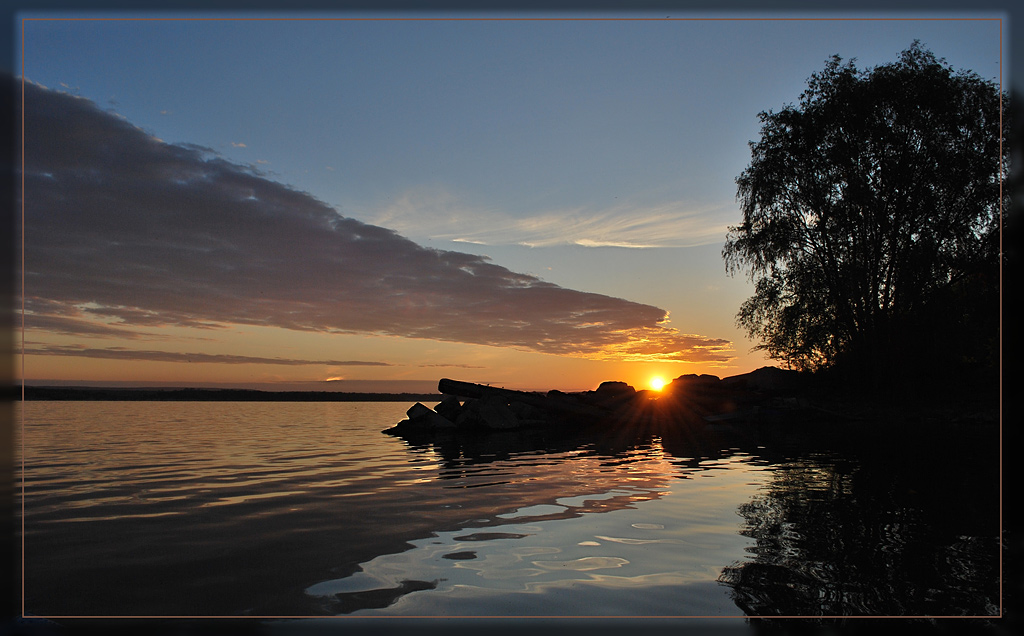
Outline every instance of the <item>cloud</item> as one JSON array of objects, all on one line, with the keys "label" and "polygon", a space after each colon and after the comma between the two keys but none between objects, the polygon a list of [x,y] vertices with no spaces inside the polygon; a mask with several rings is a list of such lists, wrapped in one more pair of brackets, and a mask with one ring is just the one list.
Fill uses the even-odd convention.
[{"label": "cloud", "polygon": [[346,218],[312,196],[269,179],[254,167],[235,164],[201,146],[164,143],[85,99],[26,83],[24,121],[25,287],[28,328],[116,331],[177,326],[214,328],[237,324],[333,333],[369,333],[507,347],[552,354],[605,358],[725,361],[731,358],[729,341],[684,334],[666,326],[667,314],[663,309],[612,297],[568,289],[501,267],[480,256],[425,248],[389,229]]},{"label": "cloud", "polygon": [[[92,321],[56,313],[43,313],[37,312],[28,315],[27,325],[34,329],[53,333],[83,337],[139,339],[143,338],[150,339],[158,337],[156,333],[142,331],[97,321]],[[65,308],[61,303],[52,303],[51,307],[55,312],[66,311],[70,313],[81,313],[76,307]]]},{"label": "cloud", "polygon": [[579,208],[550,211],[525,217],[514,217],[494,209],[483,209],[466,204],[450,193],[435,189],[424,189],[409,192],[372,216],[374,222],[408,235],[485,245],[502,245],[515,244],[536,247],[575,245],[590,247],[662,248],[669,247],[689,247],[723,242],[728,228],[721,213],[727,207],[698,207],[680,202],[670,202],[655,206],[635,206],[624,204],[601,210]]},{"label": "cloud", "polygon": [[333,366],[393,366],[387,362],[367,361],[308,360],[300,359],[273,358],[239,355],[172,352],[165,351],[129,349],[120,347],[98,348],[89,348],[74,346],[51,345],[24,349],[26,355],[50,355],[122,360],[198,363],[239,364],[264,364],[295,366],[324,365]]}]

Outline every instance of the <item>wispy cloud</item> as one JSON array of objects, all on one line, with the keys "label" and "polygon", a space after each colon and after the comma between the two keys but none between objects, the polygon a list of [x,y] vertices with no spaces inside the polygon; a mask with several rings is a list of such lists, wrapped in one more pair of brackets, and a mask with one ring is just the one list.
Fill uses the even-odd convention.
[{"label": "wispy cloud", "polygon": [[346,361],[332,360],[314,360],[249,356],[244,355],[173,352],[168,351],[131,349],[119,347],[99,348],[89,348],[78,346],[46,345],[46,346],[26,348],[24,353],[32,355],[69,356],[103,359],[189,363],[242,364],[249,364],[299,366],[321,365],[330,366],[393,366],[387,362],[350,360]]},{"label": "wispy cloud", "polygon": [[583,208],[554,210],[523,217],[515,217],[497,210],[471,206],[445,190],[423,189],[407,193],[372,216],[373,222],[395,229],[405,235],[486,245],[516,244],[537,247],[572,245],[595,247],[659,248],[695,246],[722,242],[727,232],[724,212],[727,206],[697,206],[683,202],[669,202],[654,206],[636,206],[624,204],[598,210]]},{"label": "wispy cloud", "polygon": [[480,256],[425,248],[389,229],[346,218],[312,196],[277,183],[253,167],[231,163],[204,147],[163,143],[85,99],[27,84],[25,91],[25,289],[29,328],[87,328],[115,331],[168,326],[217,327],[232,324],[260,325],[307,331],[381,334],[508,347],[561,355],[639,359],[645,356],[694,361],[725,361],[731,357],[727,340],[681,334],[666,325],[667,315],[663,309],[612,297],[568,289],[501,267]]}]

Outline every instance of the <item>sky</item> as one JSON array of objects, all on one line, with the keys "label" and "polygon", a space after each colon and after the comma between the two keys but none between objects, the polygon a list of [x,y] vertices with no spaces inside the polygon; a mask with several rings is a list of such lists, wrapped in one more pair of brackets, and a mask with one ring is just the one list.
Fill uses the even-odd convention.
[{"label": "sky", "polygon": [[836,54],[864,68],[893,61],[916,39],[949,63],[995,81],[1006,79],[1005,23],[998,12],[908,15],[742,16],[620,14],[533,20],[526,13],[485,20],[471,14],[278,14],[66,13],[19,14],[18,81],[24,79],[24,346],[19,375],[28,384],[81,383],[331,390],[432,390],[442,376],[521,389],[586,390],[613,379],[646,389],[650,379],[702,372],[727,377],[772,364],[734,322],[739,306],[753,291],[748,279],[727,275],[721,253],[729,226],[740,222],[735,180],[750,161],[749,143],[759,137],[758,113],[797,102],[808,78]]}]

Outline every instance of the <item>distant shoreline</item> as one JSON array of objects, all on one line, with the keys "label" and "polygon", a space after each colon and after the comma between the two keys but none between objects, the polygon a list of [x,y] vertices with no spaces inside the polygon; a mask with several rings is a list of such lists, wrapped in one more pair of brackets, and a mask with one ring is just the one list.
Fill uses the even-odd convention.
[{"label": "distant shoreline", "polygon": [[[250,389],[212,388],[142,388],[58,387],[24,386],[24,401],[212,401],[281,402],[398,402],[439,401],[444,397],[439,393],[397,393],[318,391],[269,391]],[[17,401],[21,401],[21,387],[15,387],[13,397]]]}]

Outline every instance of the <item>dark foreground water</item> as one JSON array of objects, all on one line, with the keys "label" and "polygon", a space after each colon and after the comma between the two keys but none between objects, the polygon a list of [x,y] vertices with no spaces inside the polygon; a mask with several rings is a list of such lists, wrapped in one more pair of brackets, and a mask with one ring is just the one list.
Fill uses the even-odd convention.
[{"label": "dark foreground water", "polygon": [[327,616],[333,615],[470,616],[992,616],[1000,613],[998,431],[954,429],[926,436],[889,431],[820,439],[784,425],[767,437],[718,433],[620,431],[588,437],[519,432],[465,440],[409,442],[380,432],[404,417],[405,403],[28,402],[17,406],[24,448],[24,611],[39,616]]}]

